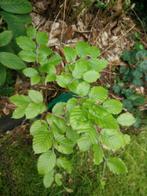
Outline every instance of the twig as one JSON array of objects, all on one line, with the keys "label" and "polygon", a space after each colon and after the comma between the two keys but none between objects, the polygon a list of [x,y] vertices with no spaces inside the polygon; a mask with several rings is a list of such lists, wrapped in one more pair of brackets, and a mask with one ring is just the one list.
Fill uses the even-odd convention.
[{"label": "twig", "polygon": [[[66,11],[67,4],[67,0],[64,1],[63,10],[63,23],[65,21]],[[63,31],[64,33],[63,24],[61,28],[62,30],[61,31],[61,35],[60,40],[62,43],[63,37]]]},{"label": "twig", "polygon": [[136,25],[134,24],[128,31],[116,40],[105,49],[101,54],[102,55],[107,51],[116,43],[128,34]]},{"label": "twig", "polygon": [[144,25],[142,21],[134,9],[132,9],[133,12],[137,18],[141,25],[146,36],[146,33]]}]

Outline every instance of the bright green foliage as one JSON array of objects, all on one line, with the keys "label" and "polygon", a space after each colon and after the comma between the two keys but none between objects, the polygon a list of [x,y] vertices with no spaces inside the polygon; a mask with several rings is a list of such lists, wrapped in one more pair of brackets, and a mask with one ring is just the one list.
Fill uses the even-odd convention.
[{"label": "bright green foliage", "polygon": [[114,114],[119,114],[122,110],[122,103],[119,101],[114,99],[111,99],[107,100],[107,101],[103,103],[103,107],[111,113]]},{"label": "bright green foliage", "polygon": [[105,146],[108,149],[114,151],[116,151],[127,144],[128,142],[127,143],[128,138],[126,138],[126,136],[129,137],[126,135],[120,134],[120,131],[118,131],[114,129],[102,129],[100,136],[101,140],[101,141]]},{"label": "bright green foliage", "polygon": [[93,152],[93,160],[95,165],[98,165],[103,161],[104,155],[103,151],[100,145],[95,144],[94,146],[93,144],[93,150],[92,148]]},{"label": "bright green foliage", "polygon": [[[35,117],[40,114],[46,110],[46,108],[43,102],[43,98],[41,93],[37,91],[33,90],[30,90],[28,96],[19,95],[15,95],[10,98],[11,102],[15,104],[16,105],[16,109],[13,114],[13,118],[20,118],[24,116],[25,115],[27,119],[31,119]],[[37,94],[37,98],[36,96]]]},{"label": "bright green foliage", "polygon": [[17,38],[16,41],[19,47],[24,50],[29,51],[34,51],[36,47],[36,45],[33,41],[33,40],[25,36],[21,36]]},{"label": "bright green foliage", "polygon": [[46,174],[51,171],[52,171],[56,164],[56,156],[54,152],[53,151],[49,151],[47,152],[46,152],[41,155],[40,156],[38,160],[38,170],[39,174],[45,175]]},{"label": "bright green foliage", "polygon": [[112,172],[116,174],[122,174],[127,172],[127,169],[125,164],[120,158],[112,157],[114,158],[109,158],[107,162],[107,165]]},{"label": "bright green foliage", "polygon": [[[99,49],[84,42],[78,42],[75,48],[65,48],[65,57],[68,63],[64,68],[60,75],[57,75],[55,80],[59,86],[73,92],[76,96],[65,103],[61,102],[56,104],[52,109],[52,113],[43,114],[43,120],[34,120],[29,132],[33,137],[33,149],[36,154],[41,154],[38,160],[38,170],[40,174],[44,176],[43,180],[45,187],[50,187],[54,181],[59,187],[62,183],[61,177],[65,175],[65,171],[69,174],[71,174],[73,166],[72,157],[79,151],[84,153],[88,152],[92,152],[93,156],[93,161],[95,165],[106,163],[111,171],[114,173],[125,173],[127,170],[124,163],[119,158],[108,158],[110,154],[119,150],[129,143],[130,137],[124,134],[120,131],[119,123],[126,126],[125,121],[126,114],[121,114],[117,119],[117,115],[122,111],[122,104],[116,100],[108,98],[108,90],[100,86],[93,86],[92,83],[98,79],[102,70],[106,65],[106,61],[97,58],[99,55]],[[55,66],[59,64],[61,60],[58,54],[54,54],[51,50],[46,47],[47,39],[46,34],[38,32],[29,29],[28,33],[29,37],[25,37],[25,41],[19,37],[17,41],[20,47],[29,54],[30,50],[36,54],[36,61],[37,67],[31,67],[24,69],[23,73],[30,78],[32,84],[32,78],[39,76],[41,81],[46,84],[45,79],[47,74],[55,74],[56,70]],[[28,95],[29,96],[17,95],[12,96],[10,100],[16,105],[16,109],[13,114],[14,119],[25,115],[27,119],[32,119],[44,112],[46,112],[46,108],[43,102],[43,95],[41,92],[34,90],[29,90]],[[28,42],[31,36],[36,37],[36,43],[33,38],[29,44]],[[133,124],[133,117],[131,116],[129,125]],[[33,44],[29,47],[27,46],[31,43]],[[34,48],[34,42],[37,45]],[[100,68],[98,63],[98,62],[100,62]]]},{"label": "bright green foliage", "polygon": [[75,48],[65,47],[64,50],[65,57],[68,63],[69,62],[74,62],[76,60],[77,54]]},{"label": "bright green foliage", "polygon": [[117,120],[118,120],[119,124],[121,124],[123,126],[130,126],[135,123],[135,119],[132,114],[128,113],[124,113],[120,115]]},{"label": "bright green foliage", "polygon": [[96,87],[92,87],[90,92],[89,95],[90,98],[98,101],[102,102],[107,98],[108,94],[107,90],[104,88],[100,86],[98,87],[97,85]]},{"label": "bright green foliage", "polygon": [[48,174],[45,174],[43,179],[43,183],[45,187],[45,188],[49,188],[52,184],[54,180],[54,171],[52,170],[53,171],[46,173]]},{"label": "bright green foliage", "polygon": [[60,64],[61,58],[58,54],[54,54],[52,50],[51,49],[47,47],[48,37],[47,33],[43,32],[36,32],[36,31],[33,27],[29,27],[27,30],[27,36],[21,36],[16,39],[18,46],[22,49],[19,54],[20,57],[23,61],[31,63],[31,62],[35,63],[36,67],[30,67],[23,70],[24,75],[30,78],[31,82],[31,85],[39,84],[40,83],[45,84],[56,80],[56,65]]}]

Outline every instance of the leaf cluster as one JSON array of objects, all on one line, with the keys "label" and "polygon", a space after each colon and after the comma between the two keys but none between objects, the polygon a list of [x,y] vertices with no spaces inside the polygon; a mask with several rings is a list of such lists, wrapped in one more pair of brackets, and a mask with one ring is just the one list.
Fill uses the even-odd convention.
[{"label": "leaf cluster", "polygon": [[117,76],[115,83],[113,87],[114,92],[120,96],[124,97],[123,103],[125,108],[130,112],[133,112],[137,119],[136,124],[135,122],[135,127],[139,127],[141,123],[141,114],[138,107],[145,104],[145,99],[144,95],[139,94],[136,92],[136,88],[141,87],[141,86],[145,88],[146,88],[147,76],[147,59],[146,61],[147,55],[147,51],[143,49],[136,49],[129,51],[125,51],[122,55],[122,59],[128,64],[120,66],[119,71],[119,76]]},{"label": "leaf cluster", "polygon": [[[97,80],[100,76],[100,72],[107,66],[107,61],[99,58],[100,52],[95,46],[91,46],[85,42],[78,42],[74,48],[68,47],[63,48],[66,62],[67,62],[61,73],[57,75],[56,72],[52,72],[52,68],[56,71],[55,67],[60,63],[61,57],[54,53],[46,46],[47,42],[46,34],[42,32],[37,32],[30,28],[27,32],[28,37],[17,37],[17,43],[23,49],[18,55],[25,61],[31,63],[37,63],[35,67],[30,67],[23,70],[24,74],[31,79],[31,84],[33,85],[42,82],[46,85],[49,82],[55,81],[59,86],[68,90],[74,93],[74,97],[65,102],[58,102],[53,108],[51,113],[48,112],[45,106],[43,98],[43,92],[30,89],[27,95],[15,95],[10,98],[11,102],[16,105],[16,109],[13,114],[13,118],[19,118],[24,116],[28,119],[32,119],[34,121],[30,129],[30,133],[33,138],[33,149],[36,154],[40,154],[37,165],[39,174],[43,175],[43,182],[46,187],[50,187],[55,182],[58,186],[62,185],[63,179],[66,173],[71,174],[73,166],[72,157],[78,152],[91,152],[93,157],[93,162],[95,165],[104,164],[114,173],[119,174],[128,172],[124,162],[113,154],[126,146],[129,142],[130,138],[127,134],[123,134],[120,130],[121,126],[123,127],[131,126],[135,121],[134,117],[129,113],[122,113],[122,103],[117,100],[109,98],[108,94],[108,90],[101,86],[94,85]],[[32,79],[31,78],[37,75],[41,78],[35,84]],[[43,113],[42,118],[38,119],[35,119],[38,115]],[[54,80],[50,79],[53,73],[55,75]]]},{"label": "leaf cluster", "polygon": [[25,34],[25,25],[31,22],[31,18],[28,14],[31,12],[32,8],[31,3],[27,0],[21,0],[23,1],[15,0],[1,0],[0,3],[0,14],[2,18],[2,20],[6,23],[7,27],[2,29],[0,35],[0,86],[2,86],[7,82],[7,78],[10,72],[9,69],[18,70],[19,70],[25,67],[24,63],[16,54],[18,50],[18,47],[16,46],[15,39],[17,36]]}]

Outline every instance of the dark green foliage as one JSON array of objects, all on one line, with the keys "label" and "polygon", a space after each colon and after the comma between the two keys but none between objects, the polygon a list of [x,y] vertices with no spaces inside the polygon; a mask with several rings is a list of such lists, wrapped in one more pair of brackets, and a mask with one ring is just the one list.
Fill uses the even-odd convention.
[{"label": "dark green foliage", "polygon": [[137,127],[141,125],[141,121],[140,116],[141,118],[141,113],[139,109],[139,107],[145,104],[145,99],[144,95],[136,93],[136,88],[141,87],[141,86],[145,88],[146,88],[147,80],[147,50],[141,49],[134,49],[130,51],[125,51],[122,55],[122,60],[129,64],[120,66],[119,71],[119,76],[117,76],[115,83],[113,87],[113,91],[120,96],[124,97],[123,103],[125,108],[129,111],[134,113],[136,117],[137,120],[135,125],[133,126]]},{"label": "dark green foliage", "polygon": [[145,0],[132,0],[132,3],[135,3],[135,8],[134,9],[137,14],[142,22],[144,27],[145,27],[146,31],[147,29],[147,16],[146,12],[147,8],[147,1]]},{"label": "dark green foliage", "polygon": [[20,0],[22,1],[18,0],[1,0],[0,3],[0,7],[7,12],[13,13],[16,14],[27,14],[31,12],[32,8],[32,7],[29,1],[27,0]]},{"label": "dark green foliage", "polygon": [[16,46],[15,38],[20,35],[24,35],[25,33],[25,26],[30,23],[31,23],[31,18],[28,14],[31,12],[32,8],[31,3],[27,0],[21,0],[23,1],[15,0],[1,0],[0,3],[0,15],[4,21],[6,26],[7,27],[1,27],[0,40],[0,91],[0,95],[7,95],[11,94],[13,87],[9,86],[7,76],[8,78],[8,72],[10,73],[9,69],[19,70],[23,68],[24,68],[25,65],[19,57],[15,55],[19,50],[17,44]]}]

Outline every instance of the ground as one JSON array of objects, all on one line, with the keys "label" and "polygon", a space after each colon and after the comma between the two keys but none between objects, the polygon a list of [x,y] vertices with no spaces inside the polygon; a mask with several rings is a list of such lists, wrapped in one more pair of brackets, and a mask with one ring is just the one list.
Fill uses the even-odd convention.
[{"label": "ground", "polygon": [[[2,135],[1,134],[0,143],[1,146],[0,151],[1,156],[0,159],[0,195],[3,196],[42,196],[60,196],[64,195],[83,196],[99,196],[139,196],[143,196],[147,195],[147,166],[147,139],[146,141],[147,134],[147,130],[145,127],[138,138],[138,136],[132,136],[132,140],[130,144],[125,152],[121,151],[120,155],[125,161],[128,167],[128,174],[119,176],[113,175],[109,173],[105,177],[106,183],[104,190],[100,184],[100,169],[96,168],[91,169],[90,160],[87,162],[85,161],[83,155],[78,157],[79,166],[75,166],[74,171],[76,171],[67,181],[65,187],[54,187],[51,189],[45,189],[42,183],[42,179],[37,172],[36,165],[37,157],[33,153],[31,146],[31,139],[27,133],[22,131],[12,132]],[[82,163],[85,167],[79,167]]]}]

